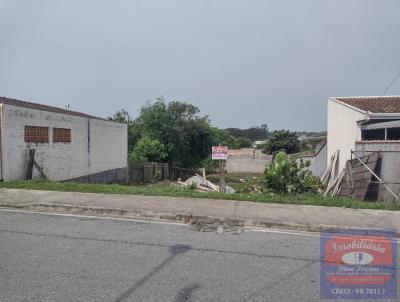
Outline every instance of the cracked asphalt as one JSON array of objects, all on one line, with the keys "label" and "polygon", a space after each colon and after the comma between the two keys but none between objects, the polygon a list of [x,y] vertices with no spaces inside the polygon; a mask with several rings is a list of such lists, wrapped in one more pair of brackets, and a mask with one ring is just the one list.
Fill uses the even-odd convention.
[{"label": "cracked asphalt", "polygon": [[248,231],[237,233],[198,232],[192,226],[171,224],[80,217],[0,210],[0,301],[208,301],[319,301],[319,236]]}]

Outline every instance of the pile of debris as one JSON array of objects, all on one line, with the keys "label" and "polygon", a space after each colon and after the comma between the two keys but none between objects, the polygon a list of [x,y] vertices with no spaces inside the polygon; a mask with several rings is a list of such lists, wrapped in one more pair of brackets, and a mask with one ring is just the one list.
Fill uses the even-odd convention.
[{"label": "pile of debris", "polygon": [[[178,184],[183,187],[195,187],[197,191],[204,192],[219,192],[219,186],[215,185],[203,177],[197,174],[195,176],[191,177],[184,182],[180,180],[177,181]],[[228,186],[225,186],[225,193],[235,193],[236,191],[232,188]]]}]

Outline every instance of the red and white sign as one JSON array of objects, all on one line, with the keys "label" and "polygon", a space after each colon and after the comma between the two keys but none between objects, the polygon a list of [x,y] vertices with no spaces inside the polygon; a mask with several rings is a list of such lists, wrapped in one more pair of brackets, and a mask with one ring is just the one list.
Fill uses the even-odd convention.
[{"label": "red and white sign", "polygon": [[331,229],[321,233],[321,240],[320,287],[320,295],[322,299],[333,299],[337,300],[354,299],[359,299],[365,301],[371,299],[381,300],[392,299],[396,299],[397,295],[397,239],[394,233],[390,231],[368,230],[339,230]]},{"label": "red and white sign", "polygon": [[213,146],[212,149],[212,159],[215,160],[227,160],[228,154],[228,147],[220,146]]}]

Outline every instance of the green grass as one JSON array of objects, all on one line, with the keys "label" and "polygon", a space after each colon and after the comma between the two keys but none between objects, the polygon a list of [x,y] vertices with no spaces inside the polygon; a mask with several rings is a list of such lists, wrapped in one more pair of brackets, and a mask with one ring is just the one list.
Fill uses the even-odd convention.
[{"label": "green grass", "polygon": [[129,186],[119,185],[82,184],[63,182],[37,181],[12,181],[0,183],[0,188],[39,190],[94,193],[117,194],[157,196],[166,196],[199,198],[220,199],[272,203],[289,204],[312,205],[351,208],[370,209],[377,209],[400,210],[400,204],[393,203],[373,202],[363,202],[349,198],[339,197],[325,197],[318,195],[281,195],[259,194],[247,194],[241,193],[227,194],[216,192],[198,192],[185,188],[172,187],[168,185]]},{"label": "green grass", "polygon": [[[250,173],[226,173],[225,176],[226,185],[227,185],[239,192],[247,192],[250,185],[256,185],[260,186],[261,184],[262,174]],[[216,184],[218,184],[219,180],[219,175],[217,174],[209,174],[211,175],[207,175],[207,180],[208,180]]]}]

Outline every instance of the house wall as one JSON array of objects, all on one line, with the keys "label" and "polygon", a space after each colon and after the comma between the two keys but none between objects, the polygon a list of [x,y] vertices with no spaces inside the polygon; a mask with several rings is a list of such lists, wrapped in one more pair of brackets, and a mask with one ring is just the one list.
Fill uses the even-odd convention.
[{"label": "house wall", "polygon": [[[357,156],[362,156],[370,154],[372,152],[380,151],[381,162],[380,167],[380,177],[389,187],[396,194],[400,197],[400,141],[396,142],[393,141],[389,142],[380,142],[374,141],[372,142],[364,141],[362,142],[357,142],[355,148]],[[394,201],[395,199],[391,193],[382,185],[375,184],[370,187],[373,192],[369,192],[368,195],[374,199],[385,201]]]},{"label": "house wall", "polygon": [[337,167],[335,169],[336,177],[345,166],[346,161],[351,158],[351,151],[355,149],[355,142],[361,139],[361,131],[357,122],[365,119],[364,114],[347,106],[330,99],[328,100],[327,133],[327,163],[329,164],[331,156],[335,153],[336,150],[339,150],[339,159]]},{"label": "house wall", "polygon": [[[52,180],[67,180],[119,168],[127,168],[127,129],[126,125],[108,121],[49,112],[4,104],[3,109],[3,176],[5,180],[25,179],[29,148],[36,149],[36,160],[43,169],[47,177]],[[26,143],[24,137],[25,125],[32,126],[40,126],[49,127],[49,143],[42,144]],[[52,143],[52,127],[71,129],[71,143]],[[38,173],[35,168],[33,178],[38,178]]]},{"label": "house wall", "polygon": [[308,168],[314,176],[318,177],[322,176],[322,175],[326,169],[327,165],[327,144],[323,142],[323,145],[318,149],[316,154],[313,156],[304,156],[299,158],[302,159],[306,161],[310,161],[310,167]]}]

